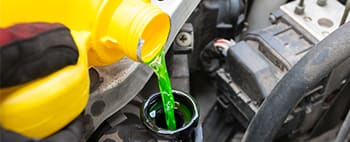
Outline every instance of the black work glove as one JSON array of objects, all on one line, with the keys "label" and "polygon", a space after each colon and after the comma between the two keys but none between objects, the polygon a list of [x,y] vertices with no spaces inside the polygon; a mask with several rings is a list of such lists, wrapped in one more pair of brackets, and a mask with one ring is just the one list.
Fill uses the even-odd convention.
[{"label": "black work glove", "polygon": [[19,24],[6,28],[0,28],[0,88],[9,87],[28,82],[40,77],[43,77],[52,73],[68,65],[76,64],[79,56],[77,48],[68,28],[61,24],[35,23],[29,23],[27,24]]},{"label": "black work glove", "polygon": [[[0,89],[14,86],[29,82],[38,78],[46,76],[66,66],[76,64],[79,56],[77,48],[68,28],[61,24],[37,23],[27,23],[23,24],[19,24],[6,28],[0,28]],[[47,138],[40,140],[34,140],[13,132],[4,129],[0,127],[0,142],[75,142],[79,142],[82,134],[82,119],[79,117],[60,131]]]}]

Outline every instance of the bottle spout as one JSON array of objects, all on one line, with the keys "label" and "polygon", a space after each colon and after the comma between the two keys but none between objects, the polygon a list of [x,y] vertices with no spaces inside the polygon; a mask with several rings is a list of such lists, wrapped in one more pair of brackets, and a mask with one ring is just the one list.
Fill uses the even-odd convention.
[{"label": "bottle spout", "polygon": [[119,51],[134,61],[147,62],[151,61],[154,58],[161,52],[170,31],[170,18],[164,11],[152,4],[151,4],[149,0],[123,0],[120,4],[114,11],[106,24],[101,22],[107,22],[107,20],[101,21],[100,25],[104,25],[103,27],[99,26],[96,31],[99,35],[93,39],[98,44],[91,48],[96,54],[92,60],[88,61],[95,65],[105,65],[110,64],[120,59],[121,57],[115,55]]}]

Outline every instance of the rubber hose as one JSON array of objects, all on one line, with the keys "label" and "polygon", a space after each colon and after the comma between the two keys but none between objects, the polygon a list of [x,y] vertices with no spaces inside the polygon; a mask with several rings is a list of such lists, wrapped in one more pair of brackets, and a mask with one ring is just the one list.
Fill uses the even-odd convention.
[{"label": "rubber hose", "polygon": [[283,124],[289,114],[297,104],[304,94],[312,89],[323,79],[338,65],[350,57],[350,23],[348,22],[321,41],[313,48],[282,78],[272,91],[271,93],[265,100],[251,122],[247,129],[243,138],[243,142],[271,142]]}]

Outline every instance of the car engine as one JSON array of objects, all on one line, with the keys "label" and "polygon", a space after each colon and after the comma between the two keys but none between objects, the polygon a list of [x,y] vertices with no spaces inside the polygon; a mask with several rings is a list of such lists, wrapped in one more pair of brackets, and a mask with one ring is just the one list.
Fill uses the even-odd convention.
[{"label": "car engine", "polygon": [[[166,47],[168,52],[166,56],[171,83],[173,88],[188,93],[198,101],[200,110],[199,123],[195,130],[191,141],[199,142],[280,141],[306,141],[315,142],[342,141],[349,140],[349,130],[345,130],[347,123],[347,115],[350,108],[350,32],[349,17],[350,3],[345,0],[274,0],[152,0],[153,3],[160,7],[171,16],[171,30]],[[86,141],[110,142],[129,141],[147,142],[164,141],[150,134],[140,120],[140,107],[143,101],[152,94],[158,92],[157,80],[148,67],[125,58],[113,65],[102,67],[95,67],[90,69],[91,89],[89,101],[84,113],[84,137]],[[343,132],[344,138],[338,138]]]}]

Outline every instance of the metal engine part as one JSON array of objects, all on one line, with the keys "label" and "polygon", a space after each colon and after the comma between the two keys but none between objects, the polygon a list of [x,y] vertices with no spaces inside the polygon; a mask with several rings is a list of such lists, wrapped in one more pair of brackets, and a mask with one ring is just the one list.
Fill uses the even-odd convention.
[{"label": "metal engine part", "polygon": [[[282,6],[281,7],[280,9],[291,18],[299,25],[302,27],[310,34],[319,41],[323,39],[328,35],[335,30],[339,28],[345,7],[340,3],[338,1],[332,0],[328,0],[326,5],[322,6],[321,6],[317,4],[317,0],[306,0],[305,2],[304,0],[305,9],[304,14],[300,15],[296,14],[294,10],[299,1],[295,1]],[[349,22],[350,18],[348,15],[347,20]]]}]

